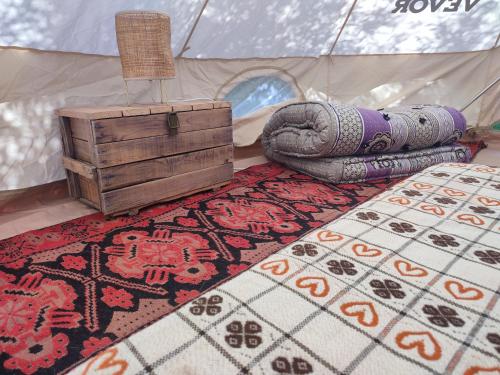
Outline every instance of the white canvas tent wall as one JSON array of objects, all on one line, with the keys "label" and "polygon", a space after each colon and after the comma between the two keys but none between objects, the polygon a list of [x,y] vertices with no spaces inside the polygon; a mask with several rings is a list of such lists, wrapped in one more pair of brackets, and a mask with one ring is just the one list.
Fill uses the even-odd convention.
[{"label": "white canvas tent wall", "polygon": [[[64,178],[57,121],[52,111],[58,106],[124,104],[125,96],[114,32],[114,13],[127,9],[155,9],[171,14],[173,50],[176,55],[177,79],[168,82],[168,98],[209,98],[222,97],[238,84],[252,77],[278,77],[293,86],[296,100],[330,99],[376,108],[408,103],[434,103],[460,107],[477,92],[500,75],[500,51],[499,47],[500,3],[496,0],[231,0],[128,0],[112,1],[86,0],[0,0],[0,155],[0,190],[29,187]],[[500,90],[497,85],[465,111],[469,126],[485,127],[500,118],[499,102]],[[234,120],[236,146],[245,146],[255,142],[273,108],[268,107]],[[131,85],[134,102],[159,101],[158,90],[144,82]]]}]

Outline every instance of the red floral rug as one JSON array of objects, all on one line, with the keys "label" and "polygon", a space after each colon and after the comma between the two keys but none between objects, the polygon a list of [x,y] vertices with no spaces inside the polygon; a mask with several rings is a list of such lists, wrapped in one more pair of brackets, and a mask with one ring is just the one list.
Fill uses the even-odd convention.
[{"label": "red floral rug", "polygon": [[337,217],[402,179],[337,185],[323,183],[275,164],[270,163],[247,169],[236,174],[231,184],[216,192],[199,194],[167,204],[158,205],[143,211],[139,215],[106,221],[101,214],[95,214],[58,225],[22,234],[0,242],[0,373],[58,373],[67,370],[97,351],[148,325],[204,292],[237,274],[315,228]]}]

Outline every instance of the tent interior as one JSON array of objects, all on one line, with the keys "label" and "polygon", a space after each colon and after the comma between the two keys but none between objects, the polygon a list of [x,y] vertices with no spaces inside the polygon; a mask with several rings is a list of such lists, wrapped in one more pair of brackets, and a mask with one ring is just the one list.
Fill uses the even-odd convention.
[{"label": "tent interior", "polygon": [[[213,373],[364,373],[371,367],[375,373],[500,373],[500,309],[498,299],[500,252],[499,206],[500,168],[500,4],[499,0],[123,0],[0,0],[0,288],[9,283],[46,285],[45,291],[67,282],[68,301],[40,307],[40,319],[53,325],[38,330],[1,328],[0,373],[53,373],[96,374],[152,373],[208,374]],[[106,164],[111,157],[131,158],[133,140],[160,138],[159,133],[115,139],[103,130],[103,140],[88,141],[98,153],[120,140],[124,149],[117,154],[91,156],[89,160],[73,156],[61,132],[72,108],[119,108],[131,127],[134,119],[164,115],[182,123],[168,134],[183,136],[181,107],[196,112],[196,103],[202,110],[228,114],[233,149],[225,161],[232,167],[230,183],[193,186],[196,176],[190,177],[193,195],[171,193],[168,200],[147,197],[156,177],[145,179],[140,208],[118,216],[104,215],[103,201],[96,206],[73,195],[75,172],[63,159],[74,157],[76,167],[101,178],[101,166],[114,177],[120,162]],[[347,168],[360,160],[342,159],[343,167],[334,167],[337,158],[368,157],[355,152],[324,155],[322,167],[293,167],[313,160],[301,154],[277,158],[279,134],[290,124],[285,120],[271,143],[264,142],[264,134],[279,112],[304,107],[305,126],[323,116],[301,103],[321,103],[341,121],[343,110],[360,114],[365,136],[372,130],[360,107],[369,109],[394,128],[402,106],[425,112],[426,105],[457,109],[466,127],[455,140],[467,150],[468,159],[435,159],[410,173],[382,175],[380,180],[344,178],[339,184],[317,176],[328,168]],[[123,52],[118,47],[115,14],[125,11],[158,11],[168,15],[175,78],[124,80]],[[131,242],[117,237],[124,229],[162,242],[154,252],[192,252],[199,263],[181,272],[154,268],[131,272],[139,264],[122,259]],[[326,271],[310,262],[315,283],[307,280],[300,255],[327,257],[342,250],[333,237],[355,238],[368,255],[360,264],[348,257],[329,261]],[[410,207],[417,196],[398,197],[404,210],[384,206],[385,198],[395,190],[408,191],[411,182],[418,186],[439,217]],[[385,240],[399,244],[397,250],[367,234],[367,223],[375,217],[391,217],[411,224],[390,223],[393,232]],[[301,337],[294,312],[284,311],[279,323],[269,316],[289,307],[308,315],[313,307],[333,311],[308,323],[309,331]],[[83,273],[95,261],[122,279],[105,286],[98,271],[81,277],[82,289],[68,282],[73,271]],[[282,286],[272,292],[277,305],[249,307],[254,294],[240,285],[255,285],[255,294],[266,289],[273,278]],[[360,277],[364,272],[376,296],[356,311],[343,296],[353,293],[358,302],[368,294]],[[440,137],[431,147],[445,147],[445,129],[418,118],[422,126],[433,125],[421,138]],[[407,265],[397,274],[372,261],[370,251]],[[447,187],[467,197],[435,198],[425,186]],[[211,317],[240,304],[246,308],[226,321],[210,322]],[[115,116],[82,119],[92,126],[92,136]],[[79,348],[44,355],[48,338],[58,345]],[[206,234],[174,244],[184,231],[195,233],[199,225]],[[252,216],[266,212],[281,229],[270,227]],[[294,284],[300,291],[284,290],[292,271],[302,276]],[[349,279],[345,291],[337,293],[333,285],[342,274]],[[194,282],[185,275],[203,264],[204,276]],[[337,133],[355,139],[354,125],[339,126]],[[130,160],[143,175],[154,173],[138,163],[153,156]],[[390,298],[401,304],[399,319],[385,302]],[[192,344],[192,335],[204,329],[207,342]],[[158,332],[172,330],[177,338],[167,342]],[[187,151],[206,149],[217,135],[206,135],[205,145]],[[99,184],[100,200],[115,196]],[[289,138],[287,146],[305,148],[303,141]],[[413,229],[431,222],[440,233],[427,236],[432,227]],[[330,354],[322,349],[320,340],[338,340],[330,343]],[[171,105],[166,113],[154,115],[152,108]],[[0,316],[9,302],[0,291]],[[470,190],[467,180],[489,181]],[[294,300],[304,291],[311,293],[308,302]],[[125,117],[126,107],[147,111]],[[134,326],[126,317],[134,311],[140,321]],[[318,327],[323,324],[336,326],[335,334]],[[107,258],[97,262],[93,249],[98,249]],[[456,121],[448,112],[435,121]],[[95,293],[95,304],[78,300]],[[404,279],[411,273],[423,275],[418,281]],[[343,339],[351,343],[349,354],[341,348]],[[176,189],[179,183],[172,181],[160,189]],[[446,204],[456,199],[462,204],[449,210]],[[407,327],[396,335],[391,327],[403,324]],[[146,239],[136,248],[154,249]],[[142,146],[146,153],[166,146]],[[318,131],[319,142],[328,142],[315,126],[309,133]],[[132,187],[122,184],[124,200]],[[346,222],[357,215],[369,221]],[[170,301],[164,307],[154,293]],[[444,292],[437,291],[445,274]],[[459,248],[460,257],[447,258]],[[298,124],[290,134],[304,130]],[[438,256],[426,252],[433,246]],[[204,191],[209,185],[220,190]],[[162,158],[181,152],[167,152]]]}]

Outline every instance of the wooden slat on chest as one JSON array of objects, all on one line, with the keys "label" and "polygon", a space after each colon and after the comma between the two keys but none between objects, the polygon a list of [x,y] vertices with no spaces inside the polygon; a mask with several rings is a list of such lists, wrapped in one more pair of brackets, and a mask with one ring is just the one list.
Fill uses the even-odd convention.
[{"label": "wooden slat on chest", "polygon": [[85,119],[71,118],[70,117],[69,122],[69,123],[71,130],[72,137],[75,138],[86,141],[89,141],[91,138],[91,134],[90,121]]},{"label": "wooden slat on chest", "polygon": [[83,162],[77,160],[63,155],[63,160],[62,158],[64,168],[80,175],[88,179],[95,180],[96,176],[96,167],[90,164]]},{"label": "wooden slat on chest", "polygon": [[164,200],[192,190],[197,190],[230,180],[233,174],[233,163],[228,163],[223,165],[182,174],[110,191],[101,194],[102,200],[102,210],[105,214],[118,212]]},{"label": "wooden slat on chest", "polygon": [[166,157],[143,161],[106,168],[98,169],[99,184],[102,191],[106,191],[152,180],[169,177],[175,175],[216,166],[231,162],[233,159],[233,149],[232,145],[225,146]]},{"label": "wooden slat on chest", "polygon": [[56,110],[56,114],[63,117],[77,118],[89,120],[124,117],[153,114],[169,112],[188,111],[194,111],[208,109],[230,108],[232,103],[225,101],[193,100],[179,102],[172,102],[168,104],[135,104],[131,106],[86,107],[69,107]]},{"label": "wooden slat on chest", "polygon": [[88,204],[100,210],[100,195],[98,187],[96,182],[92,180],[86,178],[78,174],[77,179],[78,179],[81,192],[81,199],[84,199],[86,204]]},{"label": "wooden slat on chest", "polygon": [[77,159],[91,163],[92,159],[92,154],[93,150],[92,150],[90,145],[89,142],[74,138],[73,137],[74,157]]},{"label": "wooden slat on chest", "polygon": [[[75,153],[72,135],[70,125],[70,119],[65,117],[60,117],[59,120],[62,144],[63,151],[63,155],[71,158],[75,157]],[[81,194],[77,178],[77,174],[67,169],[66,172],[68,183],[68,188],[70,196],[74,198],[80,198]]]},{"label": "wooden slat on chest", "polygon": [[202,130],[194,132],[180,133],[172,135],[161,136],[101,144],[95,145],[95,165],[99,168],[103,168],[128,163],[172,155],[187,152],[215,147],[232,144],[232,127],[229,126],[221,128]]},{"label": "wooden slat on chest", "polygon": [[[96,144],[157,136],[170,134],[167,119],[169,114],[163,113],[154,115],[127,117],[97,120],[92,121],[92,125],[95,136],[95,140]],[[178,133],[215,128],[231,126],[231,110],[224,107],[224,109],[191,111],[189,112],[180,112],[176,113],[179,124]]]}]

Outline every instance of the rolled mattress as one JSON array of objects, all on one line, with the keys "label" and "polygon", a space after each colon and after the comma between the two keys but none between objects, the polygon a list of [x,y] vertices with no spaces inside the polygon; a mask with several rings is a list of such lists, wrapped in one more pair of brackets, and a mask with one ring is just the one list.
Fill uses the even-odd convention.
[{"label": "rolled mattress", "polygon": [[441,146],[427,149],[379,155],[366,155],[335,157],[312,159],[303,159],[279,154],[275,154],[274,160],[300,172],[330,183],[345,183],[365,181],[382,178],[400,177],[413,174],[433,165],[445,162],[458,162],[462,163],[469,162],[472,158],[470,149],[466,146],[456,144],[449,146]]},{"label": "rolled mattress", "polygon": [[341,156],[382,154],[422,149],[453,144],[464,135],[466,128],[465,118],[458,110],[443,106],[427,105],[403,107],[377,111],[344,104],[334,104],[323,102],[308,102],[306,103],[296,103],[283,107],[274,114],[266,125],[262,137],[262,143],[267,156],[272,159],[276,159],[275,155],[290,156],[301,158],[315,158]]}]

